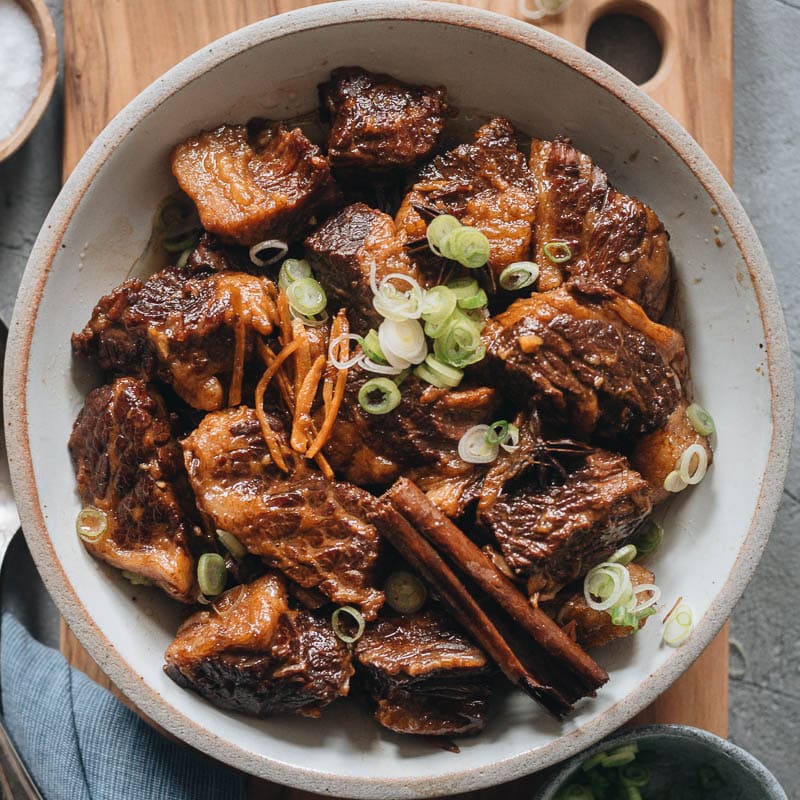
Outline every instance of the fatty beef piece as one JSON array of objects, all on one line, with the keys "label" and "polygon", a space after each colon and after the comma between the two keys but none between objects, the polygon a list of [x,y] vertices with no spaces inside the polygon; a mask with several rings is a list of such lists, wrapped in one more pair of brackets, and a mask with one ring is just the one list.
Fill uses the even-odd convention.
[{"label": "fatty beef piece", "polygon": [[215,527],[232,533],[250,553],[258,556],[304,589],[316,589],[335,603],[357,605],[366,619],[373,619],[383,602],[383,593],[374,587],[379,555],[379,534],[370,521],[374,497],[352,484],[328,480],[290,449],[281,420],[271,413],[265,418],[278,443],[289,472],[282,472],[271,458],[255,411],[244,406],[206,415],[200,424],[182,443],[186,467],[199,509],[211,519]]},{"label": "fatty beef piece", "polygon": [[300,239],[312,225],[340,202],[340,193],[332,177],[328,160],[298,127],[290,130],[280,123],[271,125],[256,120],[247,125],[223,125],[212,131],[203,131],[174,147],[171,158],[172,171],[181,188],[195,203],[204,229],[220,237],[223,241],[250,246],[272,238],[289,242]]},{"label": "fatty beef piece", "polygon": [[[361,203],[356,203],[346,207],[330,217],[305,242],[306,254],[316,277],[326,291],[330,306],[334,308],[346,307],[351,332],[364,335],[372,328],[377,328],[383,319],[373,307],[373,293],[369,274],[374,273],[377,285],[390,274],[406,275],[423,285],[425,280],[406,252],[403,238],[398,234],[391,216]],[[404,291],[410,287],[401,281],[396,284],[399,290]]]},{"label": "fatty beef piece", "polygon": [[532,258],[540,267],[539,290],[544,291],[556,288],[570,278],[585,277],[619,292],[639,304],[652,319],[660,320],[668,301],[670,272],[668,236],[662,223],[652,209],[637,199],[621,193],[609,184],[607,174],[594,163],[590,157],[576,150],[568,139],[558,138],[551,141],[533,140],[531,150],[530,168],[535,178],[538,198],[535,221],[535,240]]},{"label": "fatty beef piece", "polygon": [[516,300],[503,312],[489,319],[482,334],[488,356],[478,367],[489,385],[506,385],[521,408],[533,403],[579,439],[593,438],[619,446],[664,426],[669,416],[682,401],[681,379],[686,365],[683,337],[671,328],[652,322],[638,305],[614,291],[587,280],[576,280],[549,292],[534,292],[530,297]]},{"label": "fatty beef piece", "polygon": [[470,642],[442,612],[427,610],[412,615],[383,617],[369,625],[353,649],[358,671],[375,706],[375,717],[381,725],[398,733],[443,736],[479,733],[486,724],[492,670],[484,653]]},{"label": "fatty beef piece", "polygon": [[627,539],[652,508],[650,487],[638,473],[631,469],[624,456],[590,447],[582,451],[577,445],[570,454],[566,443],[550,444],[551,450],[563,451],[549,457],[552,465],[549,470],[539,470],[535,464],[548,459],[546,442],[538,459],[529,467],[517,465],[507,470],[508,481],[502,482],[502,461],[514,462],[518,454],[505,456],[489,471],[485,483],[491,485],[491,495],[482,497],[478,504],[477,519],[479,525],[496,539],[505,562],[515,574],[526,581],[529,593],[548,599],[609,556]]},{"label": "fatty beef piece", "polygon": [[94,358],[102,369],[112,373],[138,376],[146,380],[156,379],[169,384],[184,401],[195,408],[207,411],[240,402],[242,373],[245,361],[252,349],[252,333],[268,336],[277,317],[272,284],[265,278],[238,272],[193,273],[189,270],[171,267],[155,274],[145,282],[138,279],[128,280],[98,302],[86,327],[72,337],[73,353]]},{"label": "fatty beef piece", "polygon": [[277,574],[269,573],[248,584],[238,585],[215,600],[211,608],[195,613],[184,622],[165,654],[165,673],[180,686],[194,690],[219,707],[259,717],[290,711],[317,718],[322,708],[349,692],[349,680],[353,670],[348,649],[333,633],[329,621],[308,611],[289,609],[285,583]]},{"label": "fatty beef piece", "polygon": [[[592,609],[587,603],[582,591],[568,588],[561,592],[550,602],[543,605],[543,609],[583,648],[590,649],[602,647],[618,639],[630,636],[645,625],[647,618],[642,616],[637,626],[614,624],[609,612]],[[629,563],[626,567],[635,593],[639,586],[653,585],[655,577],[651,571],[637,563]],[[646,600],[647,596],[643,594],[641,599]]]},{"label": "fatty beef piece", "polygon": [[328,157],[333,167],[348,171],[382,172],[411,167],[429,157],[440,141],[449,110],[444,89],[404,83],[388,75],[372,73],[358,67],[343,67],[332,71],[330,81],[319,87],[323,113],[329,118],[331,127],[328,139]]},{"label": "fatty beef piece", "polygon": [[409,243],[425,238],[428,218],[425,214],[449,214],[458,218],[463,224],[475,227],[485,234],[490,244],[489,266],[495,278],[511,263],[528,260],[530,256],[533,224],[537,206],[536,185],[525,156],[519,148],[513,126],[506,119],[494,118],[475,132],[473,144],[463,144],[435,158],[421,169],[396,215],[397,228]]},{"label": "fatty beef piece", "polygon": [[193,550],[205,544],[196,523],[197,514],[184,468],[181,449],[171,432],[168,415],[161,396],[142,380],[127,377],[91,390],[76,421],[68,445],[76,468],[78,491],[84,506],[92,506],[105,513],[106,531],[100,538],[84,541],[86,549],[96,558],[155,583],[177,600],[191,604],[197,598],[196,565]]}]

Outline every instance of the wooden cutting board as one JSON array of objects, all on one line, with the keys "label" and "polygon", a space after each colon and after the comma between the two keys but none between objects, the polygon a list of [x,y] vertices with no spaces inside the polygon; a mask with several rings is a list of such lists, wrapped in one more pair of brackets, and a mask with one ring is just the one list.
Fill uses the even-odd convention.
[{"label": "wooden cutting board", "polygon": [[[187,55],[228,32],[271,15],[326,1],[282,0],[94,0],[65,0],[64,40],[65,102],[64,178],[69,174],[83,153],[111,117],[148,84]],[[576,0],[563,15],[542,21],[541,26],[583,47],[592,21],[608,13],[636,13],[654,28],[665,50],[659,72],[643,87],[690,131],[728,179],[732,179],[733,0]],[[635,723],[672,722],[699,726],[723,736],[727,735],[728,654],[727,626],[689,671],[636,719]],[[116,691],[62,621],[61,647],[70,662],[102,684]],[[529,797],[538,779],[534,775],[503,787],[474,793],[471,798],[515,800]],[[310,795],[253,779],[249,782],[251,798],[304,798]],[[464,4],[515,16],[517,0],[460,0]]]}]

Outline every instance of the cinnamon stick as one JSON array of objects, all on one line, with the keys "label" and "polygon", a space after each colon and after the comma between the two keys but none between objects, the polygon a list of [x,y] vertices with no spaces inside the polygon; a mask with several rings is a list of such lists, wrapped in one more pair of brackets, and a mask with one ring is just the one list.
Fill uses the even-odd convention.
[{"label": "cinnamon stick", "polygon": [[456,619],[462,626],[498,665],[507,678],[559,718],[571,709],[570,704],[554,686],[542,684],[523,664],[492,621],[450,568],[429,543],[384,497],[377,500],[377,512],[373,521],[380,531],[399,553],[437,593]]},{"label": "cinnamon stick", "polygon": [[533,607],[519,590],[451,520],[410,480],[401,477],[384,495],[409,522],[442,553],[475,582],[477,586],[503,608],[507,614],[527,632],[530,637],[550,655],[567,666],[587,692],[593,692],[608,681],[608,674],[578,645],[567,636],[556,623],[541,610]]}]

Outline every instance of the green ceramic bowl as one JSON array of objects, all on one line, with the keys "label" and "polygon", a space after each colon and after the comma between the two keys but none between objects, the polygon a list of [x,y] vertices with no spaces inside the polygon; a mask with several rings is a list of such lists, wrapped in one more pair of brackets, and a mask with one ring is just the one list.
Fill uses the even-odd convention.
[{"label": "green ceramic bowl", "polygon": [[[651,772],[651,783],[643,792],[644,800],[660,797],[705,800],[787,800],[786,794],[774,776],[756,759],[746,751],[728,741],[706,731],[687,726],[675,725],[653,725],[625,731],[610,737],[570,759],[540,791],[534,800],[555,800],[561,791],[582,776],[581,765],[594,755],[633,742],[639,746],[640,760],[645,761]],[[700,790],[692,785],[701,769],[709,767],[713,769],[721,784],[718,788],[707,788]]]}]

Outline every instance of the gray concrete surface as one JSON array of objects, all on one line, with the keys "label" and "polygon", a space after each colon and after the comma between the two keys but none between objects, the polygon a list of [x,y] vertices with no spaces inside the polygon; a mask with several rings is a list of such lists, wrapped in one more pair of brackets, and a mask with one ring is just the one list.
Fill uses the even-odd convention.
[{"label": "gray concrete surface", "polygon": [[[796,363],[800,363],[800,220],[800,146],[797,141],[800,130],[800,0],[737,0],[735,34],[735,187],[764,244],[780,289]],[[731,738],[761,759],[781,780],[790,798],[800,798],[800,616],[794,606],[800,596],[800,550],[795,541],[800,522],[800,441],[795,441],[786,491],[770,543],[754,579],[732,616],[732,636],[741,643],[747,662],[745,673],[731,682],[730,708]],[[15,291],[37,231],[60,184],[61,83],[52,104],[30,141],[15,157],[0,166],[0,320],[9,321]],[[13,608],[46,641],[55,642],[55,610],[45,594],[33,590],[35,573],[23,541],[16,542],[4,572],[3,606]],[[60,27],[62,0],[48,0]]]}]

